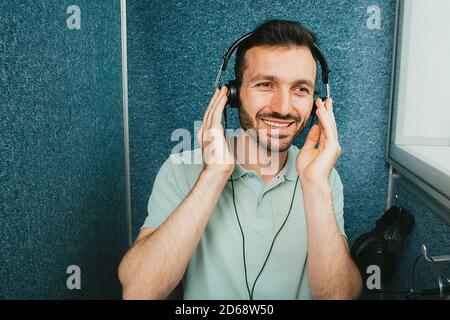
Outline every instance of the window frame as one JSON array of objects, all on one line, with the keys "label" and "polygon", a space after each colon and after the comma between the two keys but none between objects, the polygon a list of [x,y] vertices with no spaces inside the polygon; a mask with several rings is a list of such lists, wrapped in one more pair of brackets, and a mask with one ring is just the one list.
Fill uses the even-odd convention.
[{"label": "window frame", "polygon": [[394,143],[394,134],[396,131],[396,125],[399,95],[398,97],[401,58],[401,49],[404,21],[404,0],[396,0],[396,7],[393,49],[390,96],[387,140],[386,161],[401,175],[401,179],[398,180],[403,186],[422,200],[450,226],[450,183],[449,179],[433,166],[403,150]]}]

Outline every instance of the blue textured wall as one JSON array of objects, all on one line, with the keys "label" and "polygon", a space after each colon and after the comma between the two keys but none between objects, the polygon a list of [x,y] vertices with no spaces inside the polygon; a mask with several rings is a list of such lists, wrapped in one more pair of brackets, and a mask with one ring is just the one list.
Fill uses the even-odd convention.
[{"label": "blue textured wall", "polygon": [[[1,241],[0,252],[0,299],[121,298],[116,268],[127,245],[125,219],[121,77],[120,24],[120,1],[32,1],[16,0],[0,2],[0,102],[1,161],[0,210]],[[81,269],[81,290],[68,290],[66,286],[66,267],[77,264]],[[68,30],[66,8],[74,3],[81,8],[81,30]]]},{"label": "blue textured wall", "polygon": [[[171,142],[171,134],[174,129],[185,128],[193,133],[195,121],[201,120],[212,91],[212,85],[223,54],[230,44],[241,35],[253,29],[263,21],[272,18],[282,18],[300,21],[317,33],[321,46],[327,57],[331,68],[332,93],[343,152],[336,166],[344,183],[346,228],[350,244],[362,233],[370,230],[386,208],[388,169],[384,159],[386,147],[395,9],[395,0],[365,1],[322,0],[318,1],[205,1],[157,1],[127,0],[128,7],[129,89],[133,230],[135,238],[147,214],[146,206],[156,173],[178,141]],[[418,251],[418,244],[424,242],[436,252],[446,253],[448,246],[449,229],[413,196],[406,193],[402,202],[416,215],[417,227],[400,265],[398,274],[388,287],[399,290],[405,287],[413,260]],[[366,22],[370,15],[366,9],[371,5],[378,5],[381,10],[381,29],[368,29]],[[430,286],[429,279],[418,277],[419,285]],[[224,78],[232,78],[232,71],[228,71]],[[238,123],[234,114],[234,126]],[[302,146],[300,137],[297,145]]]}]

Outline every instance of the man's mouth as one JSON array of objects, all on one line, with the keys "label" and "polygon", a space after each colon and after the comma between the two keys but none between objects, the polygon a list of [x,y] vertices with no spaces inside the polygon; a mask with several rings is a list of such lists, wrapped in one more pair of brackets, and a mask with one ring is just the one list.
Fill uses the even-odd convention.
[{"label": "man's mouth", "polygon": [[267,119],[261,118],[262,123],[265,125],[263,128],[266,127],[265,129],[285,129],[289,127],[294,123],[296,122],[294,121],[287,121],[283,120]]}]

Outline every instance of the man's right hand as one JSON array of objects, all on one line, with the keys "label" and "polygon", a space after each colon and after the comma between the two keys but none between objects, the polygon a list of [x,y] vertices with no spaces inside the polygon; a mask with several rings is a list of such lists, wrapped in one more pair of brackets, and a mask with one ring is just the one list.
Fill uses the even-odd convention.
[{"label": "man's right hand", "polygon": [[[162,299],[167,297],[182,280],[190,260],[199,242],[211,215],[234,168],[234,156],[229,151],[221,121],[222,115],[227,99],[227,87],[220,90],[216,90],[205,113],[201,129],[197,135],[202,150],[205,167],[190,192],[182,200],[179,190],[172,190],[167,183],[165,189],[155,184],[152,191],[160,194],[153,199],[174,199],[179,197],[179,203],[161,225],[155,229],[143,228],[136,242],[122,260],[119,269],[119,278],[123,288],[123,297],[127,299]],[[161,203],[157,203],[158,207],[167,207]],[[157,178],[160,183],[168,182]]]},{"label": "man's right hand", "polygon": [[225,174],[231,176],[235,166],[235,162],[233,154],[230,152],[226,141],[222,124],[222,115],[226,104],[228,88],[224,85],[221,90],[216,89],[212,98],[208,106],[203,119],[201,128],[197,134],[197,138],[203,155],[205,166],[204,170],[219,174]]}]

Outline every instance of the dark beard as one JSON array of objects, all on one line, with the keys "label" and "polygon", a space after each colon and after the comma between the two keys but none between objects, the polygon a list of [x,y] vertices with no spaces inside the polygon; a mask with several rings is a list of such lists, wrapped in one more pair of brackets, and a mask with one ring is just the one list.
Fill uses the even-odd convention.
[{"label": "dark beard", "polygon": [[[252,138],[256,139],[258,146],[268,151],[269,153],[273,151],[276,152],[282,152],[287,151],[292,144],[295,139],[302,133],[306,126],[306,123],[303,123],[299,130],[296,133],[290,140],[287,144],[281,145],[275,149],[278,150],[272,150],[271,141],[271,137],[267,135],[267,143],[263,140],[258,131],[255,138],[254,134],[249,134]],[[254,129],[250,131],[256,131],[254,120],[250,116],[240,105],[239,110],[239,118],[241,126],[246,132],[250,129]],[[290,119],[298,121],[298,119],[292,119],[292,117],[286,117],[280,116],[273,112],[273,118],[284,119],[282,120]],[[260,115],[257,113],[256,118],[257,122],[260,118]],[[280,134],[279,139],[286,137],[286,136]]]}]

